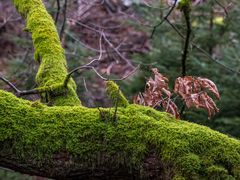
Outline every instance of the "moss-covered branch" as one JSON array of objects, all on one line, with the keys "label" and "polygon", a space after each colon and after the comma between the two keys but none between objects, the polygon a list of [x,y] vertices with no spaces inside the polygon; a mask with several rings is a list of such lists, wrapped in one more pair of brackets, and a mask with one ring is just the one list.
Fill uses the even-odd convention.
[{"label": "moss-covered branch", "polygon": [[[62,84],[67,75],[67,67],[63,48],[62,48],[60,40],[52,18],[48,13],[45,8],[41,0],[13,0],[14,4],[18,10],[21,15],[26,19],[26,30],[32,33],[32,37],[35,50],[35,59],[40,61],[40,67],[37,74],[36,81],[40,89],[52,87],[56,84]],[[57,93],[48,92],[44,96],[50,104],[55,105],[79,105],[80,103],[75,91],[76,87],[75,83],[71,80],[68,85],[68,89],[62,88],[60,93],[59,91],[60,89],[58,87]]]},{"label": "moss-covered branch", "polygon": [[[31,102],[19,99],[13,95],[4,91],[0,91],[0,166],[9,167],[22,172],[36,174],[56,178],[79,176],[86,175],[83,177],[104,176],[123,173],[129,176],[129,174],[138,178],[153,175],[159,178],[170,176],[175,178],[180,177],[200,179],[200,178],[211,179],[216,176],[221,179],[230,178],[240,179],[240,142],[234,139],[203,126],[183,121],[178,121],[166,113],[159,112],[147,107],[134,105],[130,105],[125,108],[119,107],[116,115],[117,121],[112,122],[110,117],[114,115],[114,109],[92,109],[80,106],[48,107],[37,102]],[[107,118],[102,118],[103,113],[105,114]]]}]

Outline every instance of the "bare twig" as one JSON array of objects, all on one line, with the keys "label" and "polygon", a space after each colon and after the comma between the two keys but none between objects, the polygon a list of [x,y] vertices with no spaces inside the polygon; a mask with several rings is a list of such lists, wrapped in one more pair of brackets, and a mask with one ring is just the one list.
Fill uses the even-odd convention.
[{"label": "bare twig", "polygon": [[[75,37],[70,33],[69,32],[65,32],[66,34],[67,35],[81,45],[85,48],[90,50],[96,52],[100,53],[100,50],[92,47],[86,44]],[[106,53],[106,51],[104,50],[101,51],[104,53]]]},{"label": "bare twig", "polygon": [[61,8],[60,4],[60,0],[56,0],[57,4],[57,10],[55,18],[55,24],[57,24],[59,16],[59,15]]},{"label": "bare twig", "polygon": [[6,17],[2,17],[3,21],[4,22],[0,23],[0,29],[4,27],[8,22],[12,22],[17,21],[21,19],[21,17],[18,17],[13,19],[11,14],[10,16]]},{"label": "bare twig", "polygon": [[38,94],[44,93],[47,91],[43,90],[40,90],[35,89],[31,90],[27,90],[21,91],[19,93],[15,94],[19,97],[27,95]]},{"label": "bare twig", "polygon": [[121,54],[118,49],[120,48],[120,45],[119,45],[116,47],[114,47],[114,46],[109,40],[103,32],[103,37],[104,39],[109,45],[113,50],[114,51],[115,51],[118,56],[122,59],[131,67],[133,67],[133,66],[128,59]]},{"label": "bare twig", "polygon": [[226,8],[227,7],[225,7],[217,0],[214,1],[223,9],[225,14],[227,15],[225,16],[228,16],[228,12]]},{"label": "bare twig", "polygon": [[30,90],[26,90],[22,91],[20,90],[13,84],[8,80],[1,75],[0,74],[0,79],[8,85],[13,89],[16,95],[16,96],[20,97],[26,95],[35,94],[39,94],[45,92],[44,90],[35,90],[37,89]]},{"label": "bare twig", "polygon": [[70,79],[71,75],[81,69],[85,69],[89,68],[94,70],[98,76],[99,75],[102,79],[102,77],[96,70],[92,65],[94,62],[99,61],[101,60],[102,56],[102,36],[103,32],[101,32],[101,35],[99,40],[99,44],[100,54],[98,58],[96,59],[94,59],[85,65],[78,67],[69,72],[65,80],[64,81],[64,87],[67,88],[67,85]]},{"label": "bare twig", "polygon": [[88,90],[85,78],[83,78],[83,81],[86,92],[89,92],[89,90]]},{"label": "bare twig", "polygon": [[60,31],[60,40],[62,40],[65,28],[66,23],[67,9],[67,5],[68,1],[66,0],[64,0],[63,15],[64,15],[63,19],[63,23]]},{"label": "bare twig", "polygon": [[[215,35],[213,33],[214,19],[214,9],[212,1],[211,3],[210,15],[209,19],[210,17],[209,22],[209,34],[211,37]],[[213,53],[213,49],[215,45],[211,43],[209,43],[208,50],[209,53],[212,57]]]},{"label": "bare twig", "polygon": [[[214,59],[211,55],[210,56],[208,52],[201,48],[196,44],[193,42],[191,42],[191,45],[195,48],[200,52],[203,54],[209,59],[217,64],[221,66],[225,69],[233,73],[235,73],[239,75],[240,73],[240,72],[235,70],[230,67],[227,66],[221,62],[216,59]],[[178,28],[167,19],[166,20],[168,23],[177,33],[182,39],[185,39],[185,36],[180,32]]]},{"label": "bare twig", "polygon": [[116,54],[123,60],[131,67],[133,67],[133,66],[129,60],[130,59],[128,59],[122,55],[120,51],[119,52],[120,45],[119,45],[116,47],[114,47],[114,46],[106,36],[106,34],[101,31],[87,25],[79,21],[76,21],[72,19],[68,18],[68,20],[74,21],[78,24],[86,28],[99,34],[103,36],[103,38],[105,41]]},{"label": "bare twig", "polygon": [[173,5],[170,9],[166,15],[161,21],[162,22],[160,22],[156,25],[154,26],[151,34],[151,38],[153,38],[155,32],[158,27],[162,25],[162,24],[170,15],[174,9],[177,3],[177,0],[175,0]]},{"label": "bare twig", "polygon": [[[114,114],[112,118],[112,121],[115,122],[117,121],[117,113],[118,107],[119,97],[118,95],[116,99],[115,102],[115,107]],[[118,93],[119,95],[120,89],[120,88],[118,88]]]},{"label": "bare twig", "polygon": [[0,74],[0,79],[12,88],[15,92],[15,93],[19,93],[20,91],[20,89],[19,91],[15,85],[14,85],[8,80],[1,75]]},{"label": "bare twig", "polygon": [[95,67],[87,65],[83,65],[83,66],[78,67],[69,72],[69,73],[66,77],[64,81],[64,87],[67,87],[67,85],[70,79],[71,75],[81,69],[92,69],[97,75],[99,77],[103,80],[108,81],[108,80],[117,81],[121,81],[126,79],[130,76],[134,74],[137,70],[138,68],[139,70],[139,66],[138,66],[131,71],[131,72],[119,79],[112,79],[108,77],[103,77],[95,68]]}]

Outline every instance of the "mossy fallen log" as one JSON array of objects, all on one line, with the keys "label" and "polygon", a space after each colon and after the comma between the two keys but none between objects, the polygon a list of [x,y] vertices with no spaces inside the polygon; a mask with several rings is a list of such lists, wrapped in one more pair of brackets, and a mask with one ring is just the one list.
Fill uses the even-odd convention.
[{"label": "mossy fallen log", "polygon": [[136,105],[129,105],[125,107],[118,107],[116,114],[114,108],[106,109],[89,108],[78,106],[63,106],[49,107],[37,102],[31,102],[17,98],[13,95],[4,91],[0,91],[0,166],[7,167],[25,173],[55,178],[76,178],[80,179],[96,177],[126,177],[138,179],[145,179],[153,177],[157,179],[175,179],[179,178],[194,179],[213,179],[240,178],[240,141],[227,136],[203,126],[175,119],[167,113],[159,112],[153,109]]}]

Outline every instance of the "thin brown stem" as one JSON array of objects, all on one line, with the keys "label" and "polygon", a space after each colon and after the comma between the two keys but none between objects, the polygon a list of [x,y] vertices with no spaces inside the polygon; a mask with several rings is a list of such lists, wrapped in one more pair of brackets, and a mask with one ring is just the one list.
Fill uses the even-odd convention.
[{"label": "thin brown stem", "polygon": [[150,37],[153,38],[154,35],[157,28],[162,25],[162,24],[170,15],[174,9],[177,3],[177,0],[175,0],[173,5],[170,9],[166,15],[158,24],[154,26]]},{"label": "thin brown stem", "polygon": [[183,12],[187,27],[186,37],[185,40],[183,52],[182,57],[182,77],[186,76],[186,63],[188,55],[190,42],[191,30],[192,32],[191,28],[190,15],[190,8],[187,6],[183,8]]},{"label": "thin brown stem", "polygon": [[[213,7],[214,9],[212,2],[211,4],[210,7],[211,5],[210,13],[209,28],[209,33],[210,37],[213,37],[214,34],[213,33],[214,21],[213,23],[214,19],[214,11]],[[213,52],[214,45],[210,42],[209,45],[208,50],[210,55],[212,56]]]},{"label": "thin brown stem", "polygon": [[31,90],[26,90],[22,91],[20,90],[12,83],[4,77],[0,75],[0,79],[8,85],[13,89],[16,95],[17,96],[19,97],[27,95],[35,94],[39,94],[45,92],[44,90],[39,90],[35,89]]},{"label": "thin brown stem", "polygon": [[[201,48],[196,44],[193,42],[191,42],[191,45],[204,55],[209,59],[217,64],[221,66],[228,71],[239,75],[240,73],[240,72],[233,69],[232,68],[227,66],[218,60],[213,58],[208,52]],[[185,39],[185,36],[181,33],[179,29],[167,19],[166,20],[168,23],[176,32],[182,39]]]},{"label": "thin brown stem", "polygon": [[[115,52],[118,56],[119,57],[127,63],[130,67],[134,67],[131,63],[129,59],[122,55],[122,54],[119,49],[120,49],[121,43],[119,45],[115,47],[112,42],[108,39],[105,33],[102,32],[104,31],[98,30],[96,29],[83,23],[79,21],[76,21],[77,24],[82,26],[101,35],[106,43],[107,43],[114,53]],[[75,21],[72,19],[68,18],[68,20]]]},{"label": "thin brown stem", "polygon": [[55,1],[57,2],[57,10],[55,18],[55,24],[57,24],[59,16],[59,15],[61,8],[60,4],[60,0]]},{"label": "thin brown stem", "polygon": [[[114,118],[112,120],[113,122],[117,122],[117,112],[118,108],[119,96],[118,96],[115,101],[115,107],[114,114],[112,118]],[[120,91],[120,90],[118,87],[118,95]]]},{"label": "thin brown stem", "polygon": [[60,31],[60,35],[58,36],[60,36],[60,40],[62,40],[65,28],[66,24],[67,9],[67,5],[68,1],[66,0],[64,0],[63,15],[63,21],[62,26]]},{"label": "thin brown stem", "polygon": [[15,93],[17,93],[21,92],[17,87],[4,77],[1,75],[0,74],[0,79],[8,85],[13,89]]},{"label": "thin brown stem", "polygon": [[84,69],[90,69],[94,71],[97,75],[97,76],[103,80],[108,81],[108,80],[117,81],[121,81],[126,79],[130,76],[134,74],[139,68],[139,66],[138,66],[135,68],[129,73],[121,78],[117,79],[110,79],[112,78],[102,76],[96,69],[95,67],[86,65],[85,65],[78,67],[69,72],[69,73],[66,77],[64,81],[64,87],[66,88],[69,81],[71,77],[71,75],[79,70]]},{"label": "thin brown stem", "polygon": [[223,5],[217,0],[214,1],[223,9],[226,16],[228,16],[228,11],[226,7],[223,6],[225,5]]}]

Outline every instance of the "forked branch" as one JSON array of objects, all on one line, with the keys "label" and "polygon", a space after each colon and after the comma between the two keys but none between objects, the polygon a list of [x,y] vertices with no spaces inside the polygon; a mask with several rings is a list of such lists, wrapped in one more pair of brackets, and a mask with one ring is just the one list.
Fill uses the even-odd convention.
[{"label": "forked branch", "polygon": [[167,19],[173,11],[176,6],[177,2],[177,0],[174,0],[174,2],[172,6],[166,15],[158,24],[154,26],[151,34],[151,38],[153,38],[155,32],[158,27],[162,25],[163,22],[167,20]]}]

